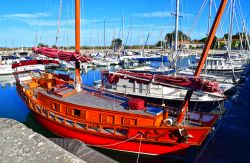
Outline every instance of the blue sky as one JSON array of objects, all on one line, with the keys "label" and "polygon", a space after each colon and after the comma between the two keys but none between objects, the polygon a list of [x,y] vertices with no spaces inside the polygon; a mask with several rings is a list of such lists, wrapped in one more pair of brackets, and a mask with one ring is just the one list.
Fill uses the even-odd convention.
[{"label": "blue sky", "polygon": [[[124,17],[124,29],[123,40],[126,45],[134,44],[139,45],[144,45],[149,33],[148,44],[154,44],[159,40],[163,39],[165,34],[174,30],[174,16],[170,15],[175,11],[175,0],[87,0],[81,0],[81,45],[110,45],[113,38],[122,38],[122,17]],[[0,47],[10,47],[33,46],[40,42],[50,45],[55,44],[58,25],[58,19],[60,4],[60,0],[6,0],[0,2],[1,9],[0,12]],[[62,6],[59,37],[57,45],[74,45],[74,0],[62,0]],[[180,18],[179,28],[187,34],[190,29],[192,24],[204,0],[180,0],[180,14],[184,17]],[[190,34],[192,39],[200,39],[206,35],[208,15],[208,5],[206,5],[197,24],[192,30]],[[240,1],[243,14],[246,20],[247,27],[249,30],[249,21],[250,13],[248,7],[250,4],[250,0],[236,0],[236,14],[237,20],[234,24],[234,32],[238,31],[238,27],[242,30],[242,24],[240,18],[240,14],[239,1]],[[225,11],[224,18],[222,22],[223,30],[226,34],[229,24],[229,12]],[[106,38],[104,44],[104,19],[106,23]],[[217,33],[218,37],[222,35],[221,29]],[[219,6],[220,0],[215,0],[216,5]],[[215,13],[215,9],[213,6],[212,16],[214,17]]]}]

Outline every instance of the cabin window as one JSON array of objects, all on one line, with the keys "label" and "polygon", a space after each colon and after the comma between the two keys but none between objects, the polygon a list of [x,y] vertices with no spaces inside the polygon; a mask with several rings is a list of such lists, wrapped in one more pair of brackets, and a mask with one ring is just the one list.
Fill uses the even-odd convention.
[{"label": "cabin window", "polygon": [[222,65],[222,61],[219,60],[218,63],[218,65]]},{"label": "cabin window", "polygon": [[80,117],[84,120],[86,120],[86,110],[81,110],[73,108],[67,107],[66,108],[66,114],[72,116]]},{"label": "cabin window", "polygon": [[73,115],[79,117],[80,117],[81,113],[81,111],[77,109],[73,109]]},{"label": "cabin window", "polygon": [[111,115],[107,115],[103,114],[101,116],[101,122],[104,123],[114,124],[114,122],[115,116]]},{"label": "cabin window", "polygon": [[51,109],[54,111],[60,112],[60,104],[54,103],[51,104]]},{"label": "cabin window", "polygon": [[135,119],[127,118],[123,118],[123,125],[128,126],[136,126],[137,124],[137,120]]},{"label": "cabin window", "polygon": [[207,62],[207,65],[211,65],[211,61],[209,59]]},{"label": "cabin window", "polygon": [[136,82],[134,80],[133,85],[133,92],[136,92]]},{"label": "cabin window", "polygon": [[143,87],[142,83],[139,83],[139,93],[142,93],[142,87]]},{"label": "cabin window", "polygon": [[146,86],[146,93],[148,93],[149,95],[150,91],[150,85],[148,83]]},{"label": "cabin window", "polygon": [[217,66],[218,64],[216,60],[213,61],[214,64],[212,64]]},{"label": "cabin window", "polygon": [[126,94],[127,88],[126,90],[126,85],[123,85],[123,87]]}]

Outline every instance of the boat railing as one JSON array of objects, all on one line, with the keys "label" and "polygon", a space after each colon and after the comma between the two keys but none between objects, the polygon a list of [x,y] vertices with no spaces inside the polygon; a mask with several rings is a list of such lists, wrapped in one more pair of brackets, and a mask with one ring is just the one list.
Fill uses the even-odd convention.
[{"label": "boat railing", "polygon": [[124,138],[124,137],[128,137],[129,128],[118,125],[102,123],[100,122],[91,122],[84,120],[83,119],[70,116],[63,114],[48,108],[46,108],[36,103],[33,99],[29,99],[29,105],[32,110],[37,113],[55,121],[59,123],[63,123],[63,124],[68,126],[73,127],[76,129],[83,129],[91,131],[96,132],[113,135],[118,136]]},{"label": "boat railing", "polygon": [[[174,144],[178,143],[182,143],[194,145],[200,145],[205,137],[211,130],[210,125],[207,125],[200,127],[196,125],[192,125],[188,127],[186,126],[177,126],[173,128],[172,126],[164,126],[152,127],[143,126],[145,127],[139,126],[128,126],[118,125],[100,122],[93,122],[87,121],[79,117],[73,117],[69,115],[66,115],[57,110],[53,110],[52,108],[42,106],[39,102],[32,98],[28,98],[27,103],[29,107],[34,113],[58,124],[59,125],[68,127],[77,132],[85,132],[107,136],[114,137],[118,139],[128,139],[132,138],[136,140],[136,141],[140,141],[140,139],[134,136],[142,134],[142,141],[149,141]],[[197,135],[193,138],[188,140],[188,136],[182,135],[182,130],[191,135]],[[199,121],[203,119],[200,114],[195,116]],[[208,117],[204,120],[211,123],[212,117]],[[28,96],[32,96],[25,93],[24,97]],[[196,134],[199,130],[198,135]]]},{"label": "boat railing", "polygon": [[[121,90],[120,88],[124,89],[121,91],[126,94],[143,94],[152,96],[157,98],[164,98],[166,97],[175,99],[178,98],[184,98],[186,93],[185,91],[181,91],[175,88],[170,88],[174,90],[167,92],[167,93],[162,90],[162,88],[137,88],[126,86],[128,85],[124,86],[116,85],[117,86],[111,85],[111,87],[109,86],[105,87],[108,89],[106,90],[111,89],[116,91]],[[195,94],[194,93],[193,98],[198,97],[200,97],[206,93],[204,92],[197,92],[197,94]]]}]

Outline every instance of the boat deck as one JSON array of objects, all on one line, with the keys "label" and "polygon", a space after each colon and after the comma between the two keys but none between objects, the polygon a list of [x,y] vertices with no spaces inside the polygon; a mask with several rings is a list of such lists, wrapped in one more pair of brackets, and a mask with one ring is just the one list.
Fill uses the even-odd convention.
[{"label": "boat deck", "polygon": [[[66,97],[61,97],[53,93],[49,93],[45,90],[40,87],[38,87],[34,89],[34,93],[39,92],[54,99],[77,105],[90,107],[114,111],[118,111],[120,112],[138,114],[143,115],[150,116],[154,117],[156,115],[147,112],[144,110],[131,110],[126,109],[128,105],[127,104],[127,100],[128,102],[129,98],[124,97],[106,92],[101,94],[96,90],[90,87],[84,87],[83,91],[75,93]],[[68,86],[66,90],[61,90],[64,91],[68,92],[76,90],[72,87],[72,86]]]},{"label": "boat deck", "polygon": [[[38,92],[53,99],[67,103],[75,105],[103,110],[114,111],[125,113],[138,115],[143,116],[151,117],[153,118],[162,113],[161,107],[153,106],[146,106],[144,110],[136,110],[128,109],[128,102],[130,98],[119,95],[105,91],[101,92],[93,87],[84,86],[82,91],[76,92],[72,85],[67,84],[59,87],[54,87],[54,90],[49,91],[39,86],[32,88],[33,92],[33,98],[36,99]],[[26,89],[30,89],[30,86],[33,81],[28,77],[27,80],[23,80],[21,85]],[[201,122],[196,122],[197,117],[193,119],[196,121],[190,119],[188,125],[191,126],[202,126]],[[212,120],[214,116],[209,115],[205,115],[206,120],[203,122]],[[175,116],[169,114],[169,118],[175,121]],[[198,119],[201,118],[202,114],[198,115]],[[68,94],[65,97],[64,94]]]}]

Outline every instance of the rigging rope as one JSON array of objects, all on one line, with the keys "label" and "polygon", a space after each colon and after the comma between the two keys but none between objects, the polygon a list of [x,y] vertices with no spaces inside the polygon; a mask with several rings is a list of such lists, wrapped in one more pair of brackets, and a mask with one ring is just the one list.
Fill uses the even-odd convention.
[{"label": "rigging rope", "polygon": [[248,37],[246,25],[245,20],[245,16],[244,18],[242,10],[240,0],[236,1],[238,2],[238,4],[239,8],[238,6],[240,13],[240,17],[242,21],[243,29],[244,34],[245,32],[246,38],[246,42],[248,46],[248,49],[250,49],[249,37]]},{"label": "rigging rope", "polygon": [[141,148],[142,135],[141,134],[139,147],[137,158],[137,163],[139,162],[139,160]]},{"label": "rigging rope", "polygon": [[[87,144],[85,144],[89,146],[102,147],[115,146],[126,142],[134,139],[140,135],[141,135],[141,138],[142,140],[142,136],[140,133],[136,135],[123,141],[109,144],[97,145]],[[140,144],[141,142],[141,141],[140,139]]]},{"label": "rigging rope", "polygon": [[[234,70],[234,68],[231,61],[229,62],[230,64],[232,69],[233,77],[233,82],[237,82],[235,80],[236,78]],[[223,35],[224,36],[224,34],[221,23],[219,23],[219,25]],[[230,59],[230,57],[229,48],[226,44],[226,49],[228,53]],[[214,0],[212,1],[215,3],[213,3],[215,7],[216,11],[216,13],[218,9]],[[232,2],[232,0],[229,6],[230,9],[231,5],[233,5]],[[223,37],[225,44],[226,42],[226,41],[225,37]]]},{"label": "rigging rope", "polygon": [[58,38],[59,40],[60,26],[60,22],[62,10],[62,0],[60,0],[60,4],[58,17],[58,21],[57,25],[58,25],[56,36],[55,46],[57,46]]},{"label": "rigging rope", "polygon": [[204,0],[202,5],[199,10],[196,17],[195,18],[195,19],[190,28],[188,31],[187,35],[190,36],[190,35],[197,23],[204,9],[206,4],[208,1],[209,0]]},{"label": "rigging rope", "polygon": [[[221,32],[223,36],[223,39],[226,46],[226,44],[226,38],[224,37],[225,35],[224,31],[222,27],[222,23],[220,22],[219,24]],[[213,1],[213,3],[216,11],[216,13],[218,9],[214,0]],[[228,47],[227,45],[226,47],[227,53],[229,51],[228,48]],[[229,9],[228,7],[228,9],[227,12]],[[226,14],[227,16],[227,13]],[[224,24],[224,23],[223,22],[223,24]]]},{"label": "rigging rope", "polygon": [[[244,36],[242,32],[242,36],[240,33],[237,34],[239,34],[240,42],[240,49],[244,51],[243,46],[243,42]],[[238,31],[240,31],[239,24],[237,17],[237,14],[235,10],[235,13],[236,17],[235,18]]]}]

